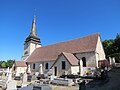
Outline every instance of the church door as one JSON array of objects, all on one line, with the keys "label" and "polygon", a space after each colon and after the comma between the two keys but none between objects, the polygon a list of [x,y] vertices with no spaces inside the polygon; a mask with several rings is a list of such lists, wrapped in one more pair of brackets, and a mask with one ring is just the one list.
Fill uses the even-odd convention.
[{"label": "church door", "polygon": [[57,67],[55,65],[54,70],[54,75],[57,76]]}]

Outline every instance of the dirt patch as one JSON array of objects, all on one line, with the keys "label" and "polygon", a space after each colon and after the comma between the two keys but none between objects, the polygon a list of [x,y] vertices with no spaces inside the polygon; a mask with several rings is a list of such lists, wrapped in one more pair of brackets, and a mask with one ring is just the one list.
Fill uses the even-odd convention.
[{"label": "dirt patch", "polygon": [[52,90],[79,90],[79,86],[62,86],[54,85],[50,85],[52,88]]}]

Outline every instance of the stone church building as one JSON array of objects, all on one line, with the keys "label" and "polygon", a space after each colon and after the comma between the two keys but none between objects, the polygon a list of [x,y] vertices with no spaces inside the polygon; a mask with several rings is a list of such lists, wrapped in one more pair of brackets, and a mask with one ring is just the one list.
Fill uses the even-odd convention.
[{"label": "stone church building", "polygon": [[[89,68],[98,67],[98,62],[102,60],[105,60],[105,54],[103,49],[102,42],[100,37],[100,33],[92,34],[84,37],[71,40],[58,43],[46,46],[42,46],[40,39],[37,35],[36,30],[36,21],[35,16],[32,23],[32,26],[30,34],[26,39],[24,45],[24,53],[22,59],[22,61],[24,61],[28,64],[26,65],[30,65],[30,69],[32,74],[41,72],[40,71],[40,68],[42,69],[42,73],[46,74],[50,71],[52,71],[52,74],[56,76],[60,76],[66,72],[68,73],[66,74],[77,74],[78,72],[83,73],[84,70],[82,69]],[[80,68],[80,65],[82,65],[82,68]],[[41,66],[43,67],[41,68],[40,66]]]}]

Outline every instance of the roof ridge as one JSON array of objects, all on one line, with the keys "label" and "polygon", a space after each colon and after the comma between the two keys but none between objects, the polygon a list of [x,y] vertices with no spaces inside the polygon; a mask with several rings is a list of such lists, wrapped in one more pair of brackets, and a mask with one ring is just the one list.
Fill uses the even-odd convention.
[{"label": "roof ridge", "polygon": [[69,42],[79,39],[85,38],[88,37],[95,35],[100,35],[100,32],[96,32],[98,33],[88,35],[86,36],[80,37],[82,38],[77,38],[70,40],[62,41],[57,43],[46,45],[48,46],[44,46],[37,48],[37,49],[46,47],[51,46],[58,44]]}]

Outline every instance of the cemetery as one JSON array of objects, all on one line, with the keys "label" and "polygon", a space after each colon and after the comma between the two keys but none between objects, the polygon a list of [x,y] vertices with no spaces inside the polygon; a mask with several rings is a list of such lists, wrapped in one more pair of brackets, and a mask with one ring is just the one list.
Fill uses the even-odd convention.
[{"label": "cemetery", "polygon": [[[105,84],[109,83],[110,78],[108,74],[113,69],[116,67],[116,64],[113,59],[110,58],[111,62],[109,66],[109,67],[103,64],[102,63],[100,68],[92,69],[87,69],[90,70],[85,73],[87,74],[83,74],[81,77],[78,73],[78,75],[70,75],[66,73],[63,75],[59,77],[55,77],[54,75],[50,75],[46,76],[42,73],[41,74],[41,69],[38,75],[31,75],[31,73],[30,69],[27,69],[29,71],[27,71],[22,74],[17,74],[19,73],[14,74],[11,68],[8,68],[1,73],[0,88],[3,90],[55,90],[54,88],[57,84],[58,88],[59,86],[68,87],[75,87],[80,90],[97,90],[95,89],[99,87],[100,87]],[[103,89],[96,89],[98,90],[102,90]],[[29,68],[29,66],[27,67]]]}]

